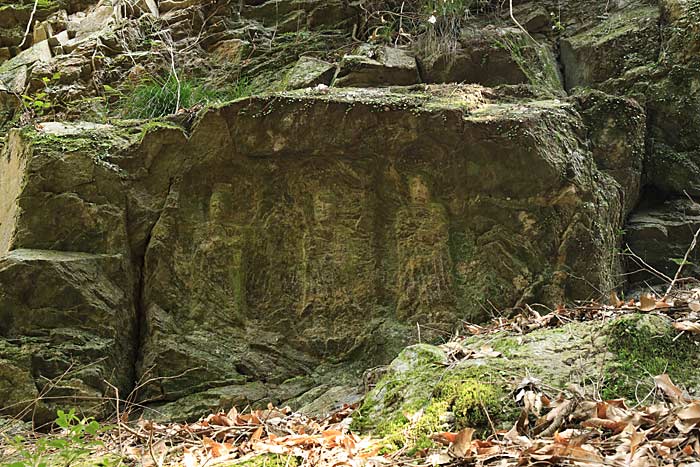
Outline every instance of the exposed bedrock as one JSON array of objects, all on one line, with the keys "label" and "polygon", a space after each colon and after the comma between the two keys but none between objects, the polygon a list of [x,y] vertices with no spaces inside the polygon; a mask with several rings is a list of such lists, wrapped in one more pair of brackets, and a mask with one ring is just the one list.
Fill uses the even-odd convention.
[{"label": "exposed bedrock", "polygon": [[[616,253],[627,201],[637,196],[640,167],[633,154],[618,160],[605,135],[625,133],[633,152],[643,133],[616,124],[620,109],[643,116],[636,104],[598,94],[570,101],[515,98],[476,86],[424,89],[299,91],[242,100],[205,113],[188,136],[179,128],[163,123],[132,126],[52,123],[11,133],[2,158],[0,295],[3,317],[0,327],[0,359],[11,362],[22,381],[0,379],[0,393],[19,401],[33,398],[48,382],[65,373],[63,381],[50,389],[67,398],[113,393],[116,386],[123,397],[140,381],[139,398],[180,418],[219,404],[302,398],[317,376],[340,366],[358,370],[390,361],[421,325],[422,338],[453,329],[463,320],[486,320],[492,307],[501,309],[536,301],[549,304],[592,297],[614,286],[619,269]],[[28,293],[40,282],[40,294]],[[176,408],[166,402],[187,401]],[[77,354],[64,351],[78,345]]]},{"label": "exposed bedrock", "polygon": [[[657,2],[633,3],[606,16],[603,20],[579,29],[561,40],[561,56],[567,89],[579,90],[583,87],[593,87],[614,95],[625,96],[638,102],[646,111],[646,142],[641,184],[646,194],[629,218],[625,242],[639,258],[630,258],[628,278],[633,282],[643,281],[648,284],[668,281],[668,275],[673,276],[691,242],[697,227],[697,209],[689,199],[700,200],[700,69],[697,56],[700,45],[700,4],[697,0],[661,0]],[[694,265],[686,264],[683,276],[696,276],[698,271]],[[621,134],[625,132],[624,125],[614,125],[609,128]],[[623,171],[616,170],[617,175],[624,175]]]}]

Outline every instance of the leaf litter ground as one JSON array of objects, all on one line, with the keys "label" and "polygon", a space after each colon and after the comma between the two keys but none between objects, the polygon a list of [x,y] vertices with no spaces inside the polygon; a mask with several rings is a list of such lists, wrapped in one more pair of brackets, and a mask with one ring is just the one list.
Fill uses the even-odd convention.
[{"label": "leaf litter ground", "polygon": [[[456,432],[439,432],[431,435],[435,446],[408,456],[405,450],[386,452],[383,439],[351,432],[349,428],[356,406],[346,406],[324,419],[312,418],[287,408],[270,407],[239,412],[235,407],[227,412],[211,414],[194,423],[163,424],[143,419],[128,423],[122,415],[114,426],[98,435],[99,445],[91,455],[117,454],[118,465],[202,467],[220,465],[259,465],[260,456],[276,456],[278,466],[360,467],[391,466],[417,467],[462,465],[489,466],[559,465],[588,466],[675,466],[700,467],[700,400],[690,397],[665,374],[654,377],[658,401],[650,405],[629,407],[624,400],[595,400],[574,386],[556,395],[547,394],[541,381],[530,377],[523,380],[513,393],[521,409],[520,415],[509,430],[495,431],[483,439],[475,438],[475,429],[468,427]],[[700,288],[660,298],[643,294],[639,301],[621,301],[612,293],[609,306],[593,303],[570,308],[561,307],[543,314],[528,306],[512,319],[499,318],[487,326],[465,324],[466,331],[474,336],[504,331],[525,334],[537,329],[562,325],[572,321],[607,319],[630,313],[661,313],[672,318],[679,333],[700,334]],[[444,365],[451,366],[465,359],[499,356],[497,352],[486,345],[477,351],[465,349],[457,339],[442,345],[448,357]],[[18,458],[18,444],[0,444],[0,459]],[[50,434],[30,433],[24,439],[28,448],[37,437],[60,438],[66,434],[58,431]]]}]

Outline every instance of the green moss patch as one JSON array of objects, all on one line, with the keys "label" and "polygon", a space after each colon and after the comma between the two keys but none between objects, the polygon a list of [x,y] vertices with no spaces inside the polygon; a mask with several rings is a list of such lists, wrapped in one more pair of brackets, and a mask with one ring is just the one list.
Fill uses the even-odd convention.
[{"label": "green moss patch", "polygon": [[492,368],[473,365],[451,369],[438,365],[437,358],[443,358],[434,346],[417,345],[408,348],[392,363],[388,374],[368,396],[355,418],[352,429],[366,431],[383,438],[387,451],[406,447],[410,452],[432,446],[430,435],[436,432],[471,427],[477,429],[477,434],[488,435],[499,422],[512,420],[515,408],[511,398],[504,390],[503,378]]},{"label": "green moss patch", "polygon": [[672,380],[678,384],[691,386],[698,381],[696,364],[700,351],[696,341],[685,335],[679,337],[667,318],[655,315],[645,315],[635,314],[617,318],[609,327],[607,333],[609,350],[613,355],[613,361],[608,364],[605,371],[605,384],[601,396],[606,399],[619,398],[623,397],[632,401],[642,400],[654,387],[653,377],[665,373],[669,374]]}]

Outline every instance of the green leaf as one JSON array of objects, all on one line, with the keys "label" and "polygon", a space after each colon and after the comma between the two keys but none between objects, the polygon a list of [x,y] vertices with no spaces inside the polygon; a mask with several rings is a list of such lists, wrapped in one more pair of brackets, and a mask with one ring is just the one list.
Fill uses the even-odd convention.
[{"label": "green leaf", "polygon": [[691,262],[686,260],[684,262],[683,258],[669,258],[670,260],[671,261],[679,266],[692,265],[694,266],[695,264]]},{"label": "green leaf", "polygon": [[58,426],[64,429],[69,429],[70,427],[70,422],[68,416],[64,411],[59,409],[57,412],[57,418],[55,421]]},{"label": "green leaf", "polygon": [[93,436],[97,434],[100,429],[100,425],[97,421],[93,420],[85,427],[85,431],[89,434]]},{"label": "green leaf", "polygon": [[62,449],[68,446],[69,444],[67,440],[61,439],[54,439],[50,441],[49,441],[48,445],[51,447],[58,449]]}]

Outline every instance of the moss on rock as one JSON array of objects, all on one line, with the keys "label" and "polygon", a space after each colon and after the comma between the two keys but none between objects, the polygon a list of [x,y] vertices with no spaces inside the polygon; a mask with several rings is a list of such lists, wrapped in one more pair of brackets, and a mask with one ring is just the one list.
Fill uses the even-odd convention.
[{"label": "moss on rock", "polygon": [[685,335],[678,336],[678,332],[672,327],[669,319],[665,316],[632,314],[618,318],[609,324],[606,332],[608,347],[613,357],[606,367],[604,389],[600,392],[604,399],[623,397],[636,402],[647,396],[654,387],[653,377],[667,372],[673,381],[693,392],[699,388],[700,380],[695,363],[700,355],[700,348],[696,339]]},{"label": "moss on rock", "polygon": [[[526,377],[538,379],[546,392],[553,396],[573,384],[582,388],[596,398],[626,398],[635,404],[654,387],[654,376],[667,372],[675,382],[693,394],[700,390],[700,379],[693,365],[700,355],[700,349],[694,339],[678,335],[666,317],[646,314],[629,314],[610,321],[575,322],[556,328],[537,330],[521,336],[506,332],[472,336],[448,347],[453,350],[461,346],[463,353],[473,357],[446,366],[447,353],[443,348],[422,344],[406,348],[389,366],[385,374],[368,394],[353,420],[353,429],[369,432],[384,438],[389,448],[419,449],[430,446],[430,433],[472,427],[481,435],[489,435],[493,429],[509,428],[517,420],[519,411],[513,397],[518,384]],[[485,345],[502,354],[477,354]]]},{"label": "moss on rock", "polygon": [[446,355],[436,347],[420,344],[406,348],[391,364],[387,374],[369,394],[353,422],[353,428],[362,431],[368,431],[383,438],[388,449],[406,448],[413,450],[431,446],[430,434],[454,428],[472,427],[483,433],[490,432],[492,424],[511,417],[513,405],[508,393],[503,391],[503,385],[493,381],[502,378],[497,372],[484,366],[467,366],[451,369],[444,366]]}]

